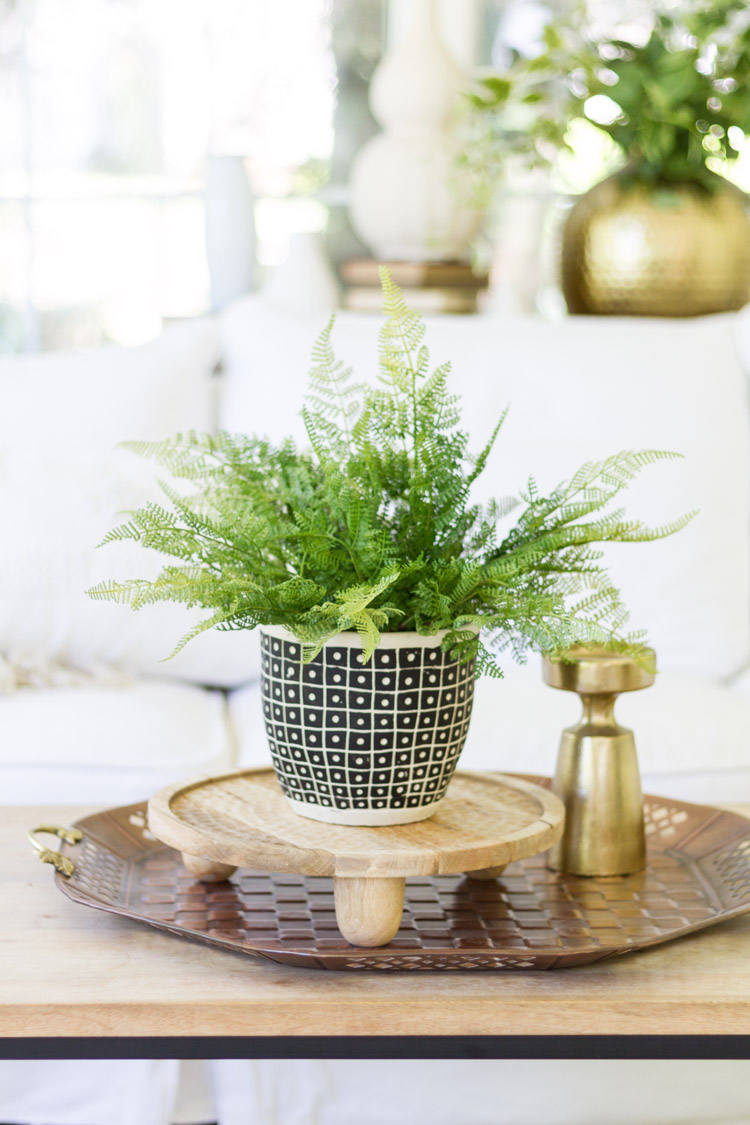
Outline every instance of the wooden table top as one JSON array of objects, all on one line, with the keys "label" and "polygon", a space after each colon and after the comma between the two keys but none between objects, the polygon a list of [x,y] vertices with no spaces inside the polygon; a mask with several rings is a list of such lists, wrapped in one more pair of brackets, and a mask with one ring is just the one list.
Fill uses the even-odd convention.
[{"label": "wooden table top", "polygon": [[[634,955],[561,971],[428,973],[326,972],[294,968],[204,947],[130,920],[73,903],[54,886],[52,866],[41,864],[25,838],[26,830],[40,823],[69,824],[94,810],[90,806],[44,807],[19,806],[0,810],[0,874],[5,893],[0,921],[0,1037],[337,1036],[427,1036],[750,1035],[750,914]],[[733,809],[750,817],[750,805]]]}]

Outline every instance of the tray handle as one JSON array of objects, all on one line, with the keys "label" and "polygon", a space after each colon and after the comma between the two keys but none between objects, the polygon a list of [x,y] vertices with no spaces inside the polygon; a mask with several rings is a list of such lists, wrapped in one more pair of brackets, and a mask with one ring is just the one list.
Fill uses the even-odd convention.
[{"label": "tray handle", "polygon": [[37,833],[50,834],[73,845],[83,839],[83,834],[79,829],[59,826],[42,825],[27,831],[27,839],[40,858],[41,862],[53,864],[58,871],[69,877],[74,873],[75,868],[73,862],[68,857],[64,856],[58,851],[54,851],[44,846],[36,837]]}]

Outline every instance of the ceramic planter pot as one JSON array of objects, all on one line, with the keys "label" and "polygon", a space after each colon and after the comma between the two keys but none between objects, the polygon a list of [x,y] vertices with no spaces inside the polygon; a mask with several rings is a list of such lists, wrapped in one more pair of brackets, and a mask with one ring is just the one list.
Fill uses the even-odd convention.
[{"label": "ceramic planter pot", "polygon": [[369,664],[361,664],[361,640],[356,633],[341,634],[327,643],[312,662],[302,665],[300,641],[280,627],[261,628],[263,709],[272,760],[283,791],[298,814],[337,825],[391,825],[428,819],[444,797],[468,731],[474,691],[475,663],[459,664],[439,649],[443,633],[428,638],[415,633],[385,633]]}]

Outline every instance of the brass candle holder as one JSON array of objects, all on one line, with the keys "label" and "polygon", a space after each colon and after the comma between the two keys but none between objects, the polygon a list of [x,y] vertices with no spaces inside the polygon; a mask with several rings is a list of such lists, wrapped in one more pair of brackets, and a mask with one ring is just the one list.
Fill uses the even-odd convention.
[{"label": "brass candle holder", "polygon": [[548,853],[548,866],[566,873],[587,876],[625,875],[644,868],[646,860],[642,792],[633,732],[619,725],[613,714],[618,694],[644,688],[654,683],[654,650],[645,650],[643,663],[611,651],[571,648],[572,662],[544,658],[543,673],[547,685],[580,694],[584,712],[578,724],[563,731],[552,789],[565,805],[566,821],[562,838]]}]

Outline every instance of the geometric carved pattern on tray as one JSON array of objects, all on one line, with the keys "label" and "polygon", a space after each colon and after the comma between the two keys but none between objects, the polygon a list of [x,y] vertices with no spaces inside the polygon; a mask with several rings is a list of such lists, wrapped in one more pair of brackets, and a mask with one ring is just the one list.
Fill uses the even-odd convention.
[{"label": "geometric carved pattern on tray", "polygon": [[645,828],[646,837],[657,836],[663,840],[675,839],[679,833],[684,834],[685,827],[691,818],[687,809],[664,802],[647,802],[644,806]]},{"label": "geometric carved pattern on tray", "polygon": [[[714,916],[716,909],[692,875],[674,858],[662,855],[647,873],[609,881],[600,880],[596,889],[589,879],[570,879],[551,872],[539,860],[512,865],[498,882],[476,882],[459,875],[408,879],[402,924],[389,949],[500,951],[518,957],[530,951],[567,952],[625,947],[674,932]],[[186,872],[172,854],[145,861],[133,888],[138,906],[159,920],[218,938],[242,942],[262,940],[264,946],[323,952],[351,950],[336,927],[332,883],[328,878],[241,872],[225,885],[198,883]]]},{"label": "geometric carved pattern on tray", "polygon": [[116,903],[121,899],[128,872],[128,864],[108,849],[88,838],[84,839],[75,849],[75,871],[69,883],[82,893],[112,904]]},{"label": "geometric carved pattern on tray", "polygon": [[434,956],[428,960],[421,956],[398,956],[388,955],[376,958],[365,956],[356,960],[352,959],[346,960],[346,967],[352,969],[395,970],[448,970],[446,971],[481,969],[532,969],[536,967],[535,959],[509,956],[479,956],[468,955],[460,961],[449,957]]},{"label": "geometric carved pattern on tray", "polygon": [[[711,823],[711,839],[720,844],[722,831],[732,842],[695,862],[664,839],[650,837],[647,869],[634,875],[593,878],[570,877],[547,869],[542,855],[511,864],[498,880],[476,881],[462,875],[424,876],[407,879],[402,925],[390,945],[377,949],[356,949],[340,935],[335,918],[331,878],[239,870],[228,883],[197,882],[182,866],[178,853],[139,834],[130,859],[122,860],[90,840],[61,849],[74,860],[77,869],[70,881],[56,874],[57,884],[74,897],[95,907],[102,900],[116,911],[189,937],[300,966],[354,970],[546,969],[586,963],[660,942],[750,908],[750,821],[745,839],[737,837],[745,821],[713,809],[650,800],[672,817],[684,810],[691,841],[700,836],[702,823]],[[98,815],[103,818],[133,817],[133,807]],[[81,823],[85,835],[88,822],[95,831],[97,816]],[[664,815],[653,821],[668,828]]]},{"label": "geometric carved pattern on tray", "polygon": [[709,863],[713,866],[720,877],[724,887],[732,898],[739,903],[750,901],[750,840],[743,840],[734,846],[723,850],[709,858]]}]

